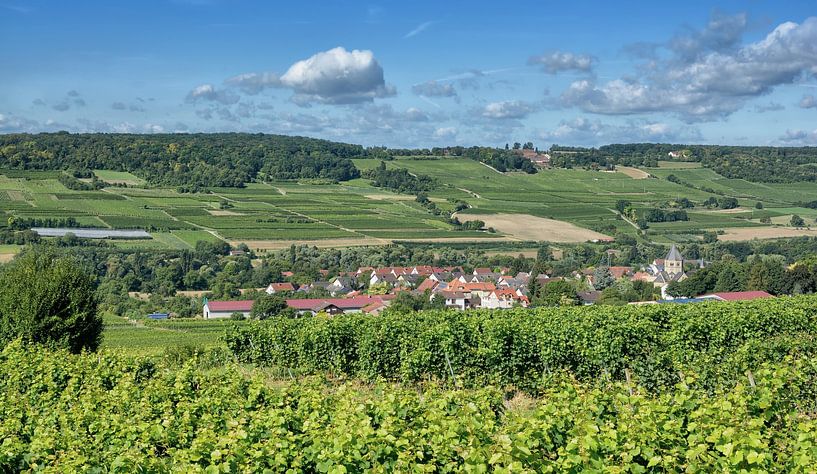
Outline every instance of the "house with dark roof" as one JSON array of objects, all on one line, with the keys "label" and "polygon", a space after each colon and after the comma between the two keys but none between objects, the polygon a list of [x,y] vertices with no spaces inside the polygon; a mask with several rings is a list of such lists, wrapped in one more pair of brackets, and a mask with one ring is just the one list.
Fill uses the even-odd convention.
[{"label": "house with dark roof", "polygon": [[439,282],[446,282],[451,280],[453,275],[449,272],[435,272],[431,274],[430,274],[427,279]]},{"label": "house with dark roof", "polygon": [[345,276],[336,277],[326,289],[334,296],[342,294],[346,294],[354,290],[357,283],[349,277]]},{"label": "house with dark roof", "polygon": [[309,292],[313,290],[322,289],[329,291],[329,287],[332,283],[325,281],[316,281],[309,284],[303,285],[298,288],[297,292],[303,293],[304,292]]},{"label": "house with dark roof", "polygon": [[415,274],[404,274],[397,277],[397,285],[403,288],[410,288],[415,287],[421,275]]},{"label": "house with dark roof", "polygon": [[484,274],[480,274],[471,276],[468,281],[473,283],[492,282],[497,282],[497,280],[503,276],[499,273],[488,273]]},{"label": "house with dark roof", "polygon": [[591,305],[596,303],[601,296],[601,291],[591,290],[589,291],[583,291],[577,293],[579,300],[583,305]]},{"label": "house with dark roof", "polygon": [[514,290],[524,288],[527,286],[528,280],[515,277],[503,276],[497,280],[497,288],[509,288]]}]

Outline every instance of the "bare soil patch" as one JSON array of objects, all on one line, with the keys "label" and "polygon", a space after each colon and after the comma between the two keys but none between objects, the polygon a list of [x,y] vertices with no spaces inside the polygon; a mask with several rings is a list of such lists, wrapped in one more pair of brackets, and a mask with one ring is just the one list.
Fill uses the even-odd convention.
[{"label": "bare soil patch", "polygon": [[149,299],[151,294],[150,293],[142,292],[128,292],[129,297],[142,300],[147,300]]},{"label": "bare soil patch", "polygon": [[0,253],[0,263],[7,263],[11,261],[16,255],[16,253]]},{"label": "bare soil patch", "polygon": [[748,212],[752,210],[747,208],[737,207],[739,208],[727,209],[716,209],[704,211],[694,211],[697,212],[717,214],[736,214]]},{"label": "bare soil patch", "polygon": [[624,174],[634,179],[645,179],[650,177],[650,174],[640,169],[631,167],[621,166],[616,166],[616,171]]},{"label": "bare soil patch", "polygon": [[514,250],[510,250],[498,251],[491,251],[485,252],[485,255],[489,257],[498,256],[506,256],[515,257],[521,254],[525,257],[532,258],[536,258],[538,251],[536,250],[532,250],[528,249],[524,250]]},{"label": "bare soil patch", "polygon": [[26,201],[25,195],[22,191],[14,190],[7,190],[6,192],[8,195],[10,200],[15,201]]},{"label": "bare soil patch", "polygon": [[749,228],[732,228],[724,229],[724,234],[717,237],[722,241],[743,241],[757,239],[769,239],[793,237],[806,236],[817,236],[817,229],[813,229],[785,227],[753,227]]},{"label": "bare soil patch", "polygon": [[553,219],[543,218],[525,214],[459,214],[460,221],[473,220],[483,220],[488,227],[493,227],[501,232],[519,240],[561,242],[569,243],[574,242],[583,242],[593,240],[613,240],[609,236],[587,229],[582,228],[570,223]]},{"label": "bare soil patch", "polygon": [[414,196],[405,195],[383,194],[367,194],[363,197],[374,200],[390,200],[405,201],[409,201],[416,200]]},{"label": "bare soil patch", "polygon": [[409,241],[413,242],[444,243],[459,243],[482,242],[499,242],[518,241],[518,239],[506,236],[501,236],[497,234],[485,234],[492,237],[479,238],[471,237],[454,237],[448,238],[444,237],[428,238],[409,238],[393,239],[393,241]]},{"label": "bare soil patch", "polygon": [[465,237],[455,237],[447,238],[443,237],[429,238],[409,238],[389,239],[369,237],[311,240],[235,240],[228,242],[233,246],[244,243],[250,248],[256,251],[265,251],[286,249],[293,245],[301,245],[314,246],[320,248],[340,248],[360,246],[382,246],[398,241],[403,241],[437,243],[443,242],[454,243],[483,242],[497,242],[518,241],[518,238],[487,233],[485,238]]},{"label": "bare soil patch", "polygon": [[267,250],[278,250],[288,248],[292,245],[304,245],[313,246],[321,248],[334,248],[360,246],[381,245],[385,245],[391,242],[389,239],[381,239],[366,237],[356,238],[322,239],[318,240],[235,240],[230,242],[231,246],[236,246],[241,243],[245,243],[251,249],[264,251]]},{"label": "bare soil patch", "polygon": [[237,212],[228,210],[214,209],[209,209],[207,210],[211,215],[216,216],[239,216],[244,215],[244,214]]},{"label": "bare soil patch", "polygon": [[191,298],[196,298],[200,297],[205,296],[212,292],[208,290],[178,290],[176,293],[177,296],[183,296]]}]

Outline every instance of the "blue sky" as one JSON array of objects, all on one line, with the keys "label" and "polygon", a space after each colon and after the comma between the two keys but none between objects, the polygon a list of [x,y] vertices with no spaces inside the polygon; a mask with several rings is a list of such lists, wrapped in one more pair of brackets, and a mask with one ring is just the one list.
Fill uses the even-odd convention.
[{"label": "blue sky", "polygon": [[778,145],[817,145],[817,1],[676,2],[636,1],[421,2],[150,0],[140,2],[0,0],[0,131],[202,132],[233,131],[297,134],[371,145],[426,147],[449,144],[503,145],[515,141],[532,141],[540,147],[646,141]]}]

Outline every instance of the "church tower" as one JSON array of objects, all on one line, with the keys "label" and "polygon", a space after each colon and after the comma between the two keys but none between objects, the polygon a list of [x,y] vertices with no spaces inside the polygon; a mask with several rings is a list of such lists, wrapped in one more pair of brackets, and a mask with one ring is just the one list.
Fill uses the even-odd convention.
[{"label": "church tower", "polygon": [[665,259],[664,264],[664,270],[670,275],[683,274],[683,257],[680,253],[675,245],[673,244],[670,250]]}]

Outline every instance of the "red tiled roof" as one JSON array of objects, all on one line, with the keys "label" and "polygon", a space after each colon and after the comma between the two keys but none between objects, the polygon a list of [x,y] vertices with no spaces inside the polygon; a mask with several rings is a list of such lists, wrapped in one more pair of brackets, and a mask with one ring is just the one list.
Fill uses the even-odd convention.
[{"label": "red tiled roof", "polygon": [[514,297],[518,296],[518,295],[515,290],[511,289],[497,289],[499,290],[494,290],[493,293],[498,296],[510,296]]},{"label": "red tiled roof", "polygon": [[742,292],[724,292],[714,293],[710,296],[715,296],[723,300],[728,301],[742,301],[758,299],[763,298],[772,298],[772,295],[764,291],[744,291]]},{"label": "red tiled roof", "polygon": [[649,281],[652,277],[649,273],[640,271],[634,274],[631,278],[631,280],[636,281]]},{"label": "red tiled roof", "polygon": [[609,270],[613,277],[617,279],[621,278],[632,271],[632,267],[626,266],[610,266]]},{"label": "red tiled roof", "polygon": [[363,312],[370,313],[379,309],[387,306],[387,303],[381,300],[378,300],[363,307],[362,310]]},{"label": "red tiled roof", "polygon": [[427,290],[432,290],[440,284],[436,281],[431,279],[425,279],[416,289],[417,291],[422,292],[426,291]]},{"label": "red tiled roof", "polygon": [[270,287],[275,291],[295,291],[295,288],[293,284],[288,282],[284,282],[286,283],[272,283],[268,286]]},{"label": "red tiled roof", "polygon": [[489,282],[479,282],[463,283],[456,279],[454,279],[447,285],[450,290],[462,291],[460,290],[469,291],[491,291],[496,289],[496,284]]},{"label": "red tiled roof", "polygon": [[254,302],[254,300],[238,300],[234,301],[208,301],[207,306],[211,312],[245,312],[251,310]]},{"label": "red tiled roof", "polygon": [[413,271],[413,267],[382,267],[371,270],[376,275],[383,276],[388,274],[392,274],[398,276],[404,274],[409,274]]},{"label": "red tiled roof", "polygon": [[429,265],[420,265],[413,268],[417,271],[417,274],[422,275],[429,275],[433,273],[434,273],[434,267],[433,267]]}]

